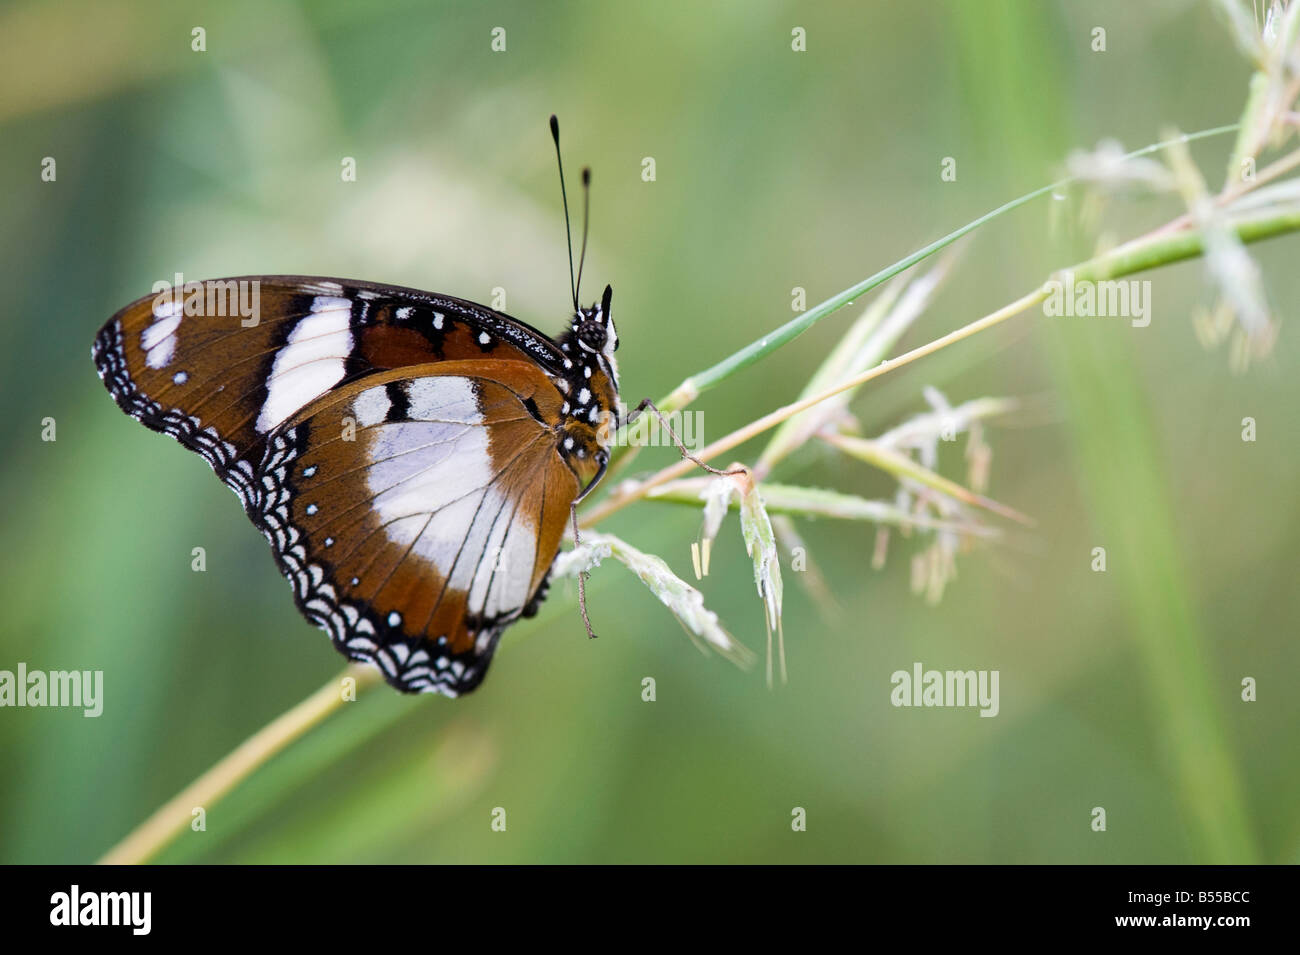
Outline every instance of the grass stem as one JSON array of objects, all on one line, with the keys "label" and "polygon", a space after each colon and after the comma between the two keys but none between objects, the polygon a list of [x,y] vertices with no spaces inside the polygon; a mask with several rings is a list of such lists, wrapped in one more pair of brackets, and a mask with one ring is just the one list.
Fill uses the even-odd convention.
[{"label": "grass stem", "polygon": [[149,861],[178,835],[192,821],[194,808],[201,807],[207,810],[269,760],[341,707],[345,701],[341,685],[343,679],[350,677],[355,680],[357,691],[380,682],[379,670],[370,667],[350,666],[306,699],[262,728],[160,808],[99,860],[99,864],[113,865],[138,864]]}]

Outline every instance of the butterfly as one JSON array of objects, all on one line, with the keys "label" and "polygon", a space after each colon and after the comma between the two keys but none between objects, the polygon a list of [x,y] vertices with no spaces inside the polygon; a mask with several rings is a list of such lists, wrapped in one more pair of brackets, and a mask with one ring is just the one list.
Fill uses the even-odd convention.
[{"label": "butterfly", "polygon": [[[457,297],[368,282],[301,276],[250,276],[165,287],[122,308],[98,332],[91,353],[101,379],[122,411],[201,455],[239,498],[250,521],[263,533],[304,617],[329,633],[334,646],[348,658],[377,666],[388,683],[401,691],[463,695],[481,683],[503,631],[515,620],[535,614],[547,591],[549,573],[575,506],[605,474],[613,428],[618,424],[619,385],[611,287],[589,308],[578,307],[582,260],[575,280],[569,243],[573,312],[567,331],[553,339],[516,318]],[[558,123],[551,117],[551,130],[559,157]]]}]

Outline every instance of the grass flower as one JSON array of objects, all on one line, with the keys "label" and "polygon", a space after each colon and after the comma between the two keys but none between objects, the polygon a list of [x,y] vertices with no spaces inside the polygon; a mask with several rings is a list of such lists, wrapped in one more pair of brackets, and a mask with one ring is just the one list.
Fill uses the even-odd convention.
[{"label": "grass flower", "polygon": [[662,558],[643,552],[614,535],[599,533],[587,533],[578,547],[562,553],[553,567],[553,577],[560,578],[575,576],[599,565],[604,558],[612,557],[632,571],[669,610],[700,649],[711,649],[738,665],[747,666],[752,663],[752,652],[738,642],[720,625],[717,615],[705,607],[702,593],[675,575]]}]

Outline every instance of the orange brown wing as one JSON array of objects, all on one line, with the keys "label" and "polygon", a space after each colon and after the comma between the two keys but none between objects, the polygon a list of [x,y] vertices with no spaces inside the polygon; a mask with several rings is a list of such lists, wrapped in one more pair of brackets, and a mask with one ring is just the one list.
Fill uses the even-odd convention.
[{"label": "orange brown wing", "polygon": [[455,697],[480,683],[503,629],[519,617],[535,611],[562,538],[580,480],[558,451],[556,430],[563,398],[545,374],[528,362],[479,360],[442,362],[375,374],[327,394],[271,434],[256,484],[256,503],[249,511],[270,542],[302,613],[329,633],[336,647],[352,659],[375,663],[391,685],[406,691],[441,692]]}]

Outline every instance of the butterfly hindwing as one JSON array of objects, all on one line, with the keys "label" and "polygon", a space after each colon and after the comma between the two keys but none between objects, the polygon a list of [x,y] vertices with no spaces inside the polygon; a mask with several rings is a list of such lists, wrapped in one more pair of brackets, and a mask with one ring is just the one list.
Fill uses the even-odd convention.
[{"label": "butterfly hindwing", "polygon": [[304,614],[327,631],[343,653],[379,666],[391,684],[405,690],[434,690],[453,695],[471,690],[482,678],[502,630],[534,605],[560,545],[570,506],[579,491],[578,478],[560,456],[543,416],[557,413],[560,396],[547,377],[527,362],[488,360],[437,363],[373,375],[322,397],[272,436],[259,473],[260,501],[256,516]]}]

